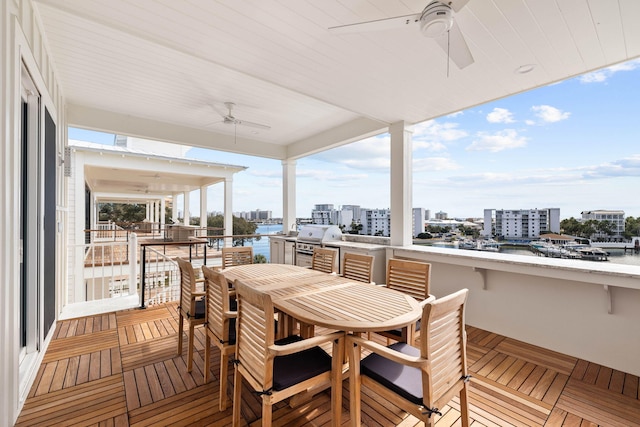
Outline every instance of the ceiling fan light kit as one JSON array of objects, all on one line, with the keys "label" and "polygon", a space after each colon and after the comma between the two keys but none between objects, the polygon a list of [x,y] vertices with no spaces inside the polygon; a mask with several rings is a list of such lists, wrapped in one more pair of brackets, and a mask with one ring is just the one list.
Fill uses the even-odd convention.
[{"label": "ceiling fan light kit", "polygon": [[449,6],[439,2],[432,2],[423,11],[420,18],[420,29],[423,35],[429,38],[437,38],[447,33],[453,27],[453,17],[451,9]]}]

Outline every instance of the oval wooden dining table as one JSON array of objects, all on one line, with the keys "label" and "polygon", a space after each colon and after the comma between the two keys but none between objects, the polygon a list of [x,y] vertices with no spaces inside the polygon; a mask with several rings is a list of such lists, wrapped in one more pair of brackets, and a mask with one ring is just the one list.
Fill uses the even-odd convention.
[{"label": "oval wooden dining table", "polygon": [[299,266],[284,264],[247,264],[227,268],[221,271],[230,283],[240,280],[250,286],[270,294],[275,308],[302,322],[331,329],[352,332],[373,332],[400,328],[418,320],[422,314],[422,307],[413,297],[385,287],[344,278],[338,275],[325,273]]}]

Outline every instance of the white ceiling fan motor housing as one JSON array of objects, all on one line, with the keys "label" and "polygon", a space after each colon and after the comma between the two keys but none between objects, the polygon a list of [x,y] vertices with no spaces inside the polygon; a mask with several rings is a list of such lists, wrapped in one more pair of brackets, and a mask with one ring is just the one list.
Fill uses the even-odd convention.
[{"label": "white ceiling fan motor housing", "polygon": [[424,36],[431,38],[436,38],[444,34],[451,29],[453,22],[453,15],[450,6],[444,4],[438,1],[435,1],[426,6],[420,18],[420,29]]}]

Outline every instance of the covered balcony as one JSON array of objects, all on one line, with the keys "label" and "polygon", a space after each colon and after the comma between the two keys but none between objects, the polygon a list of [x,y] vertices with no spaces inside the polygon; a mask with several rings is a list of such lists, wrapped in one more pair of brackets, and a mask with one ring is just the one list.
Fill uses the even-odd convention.
[{"label": "covered balcony", "polygon": [[[78,224],[77,201],[72,199],[73,171],[69,171],[68,126],[280,160],[282,164],[282,205],[284,233],[293,232],[296,221],[296,162],[306,156],[386,132],[390,135],[391,238],[385,256],[418,259],[433,263],[432,293],[439,297],[466,286],[470,291],[467,316],[470,366],[474,376],[472,412],[476,425],[638,425],[638,386],[640,343],[640,268],[476,253],[462,253],[412,246],[412,156],[411,125],[640,57],[640,4],[635,0],[528,0],[514,1],[454,0],[444,5],[460,33],[448,50],[419,32],[420,25],[389,31],[346,34],[328,28],[420,13],[429,2],[324,1],[170,2],[119,0],[6,0],[0,7],[2,105],[1,139],[2,195],[0,268],[5,283],[0,289],[2,313],[0,368],[2,426],[18,423],[134,425],[177,418],[196,424],[227,425],[230,414],[217,412],[213,403],[215,383],[202,384],[201,335],[194,374],[186,375],[176,350],[175,304],[67,320],[59,317],[68,304],[73,248],[69,228]],[[297,409],[282,405],[276,418],[280,424],[326,425],[328,395],[322,394]],[[365,406],[366,425],[412,425],[406,415],[371,398]],[[456,424],[455,403],[439,420],[439,426]],[[231,224],[232,194],[224,194],[227,225]],[[92,404],[84,419],[80,409],[83,398]],[[244,419],[253,424],[258,418],[247,412]],[[186,411],[185,401],[202,403]]]}]

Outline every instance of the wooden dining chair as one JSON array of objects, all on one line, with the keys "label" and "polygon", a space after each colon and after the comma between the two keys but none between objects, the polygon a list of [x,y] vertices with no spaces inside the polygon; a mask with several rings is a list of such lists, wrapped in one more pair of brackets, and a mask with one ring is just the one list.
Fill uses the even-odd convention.
[{"label": "wooden dining chair", "polygon": [[219,411],[225,411],[229,402],[227,392],[229,358],[235,353],[236,333],[236,319],[237,315],[235,299],[235,291],[229,289],[229,285],[223,274],[207,266],[201,266],[205,280],[207,292],[206,305],[206,336],[204,360],[204,383],[209,382],[211,358],[211,341],[220,350],[219,400]]},{"label": "wooden dining chair", "polygon": [[253,250],[252,246],[239,246],[237,247],[223,247],[221,251],[222,253],[222,269],[229,267],[237,265],[253,264]]},{"label": "wooden dining chair", "polygon": [[318,247],[314,247],[312,259],[312,264],[311,268],[315,270],[321,271],[327,273],[337,273],[337,261],[338,251],[334,249]]},{"label": "wooden dining chair", "polygon": [[[413,297],[419,301],[423,301],[429,297],[430,289],[430,282],[431,264],[424,262],[391,258],[387,263],[386,286],[391,289],[397,290]],[[419,321],[406,327],[377,333],[391,340],[401,341],[414,345],[420,333],[421,322]]]},{"label": "wooden dining chair", "polygon": [[[270,295],[253,288],[240,280],[235,280],[235,286],[238,303],[237,332],[233,406],[233,426],[240,426],[242,398],[242,384],[244,378],[260,397],[262,402],[262,426],[271,426],[272,414],[272,405],[289,397],[305,391],[321,390],[331,385],[332,426],[340,426],[342,401],[342,369],[344,357],[344,332],[339,332],[303,339],[298,336],[290,336],[275,342],[274,307]],[[332,355],[329,354],[318,345],[332,343]]]},{"label": "wooden dining chair", "polygon": [[352,253],[346,252],[343,258],[343,277],[367,283],[373,283],[372,280],[374,257],[370,255]]},{"label": "wooden dining chair", "polygon": [[179,313],[178,338],[178,355],[182,355],[184,321],[186,320],[189,328],[188,337],[188,348],[187,371],[191,373],[193,361],[194,341],[194,327],[205,324],[205,314],[206,310],[204,297],[206,292],[197,290],[197,283],[202,281],[196,279],[194,270],[192,264],[188,261],[182,258],[177,258],[176,260],[179,266],[181,283],[180,290],[180,296],[178,309]]},{"label": "wooden dining chair", "polygon": [[[430,298],[424,306],[422,315],[423,333],[419,349],[406,343],[398,342],[386,347],[357,336],[347,336],[346,345],[348,350],[350,378],[350,416],[352,425],[359,426],[361,419],[361,387],[365,386],[381,397],[420,419],[428,426],[435,425],[435,415],[442,415],[441,410],[458,393],[460,400],[461,426],[469,427],[468,389],[467,384],[469,379],[466,360],[466,339],[464,313],[468,290],[464,289],[439,299]],[[361,360],[361,349],[369,350],[371,354]]]}]

